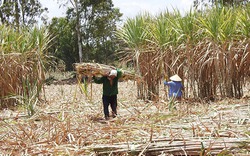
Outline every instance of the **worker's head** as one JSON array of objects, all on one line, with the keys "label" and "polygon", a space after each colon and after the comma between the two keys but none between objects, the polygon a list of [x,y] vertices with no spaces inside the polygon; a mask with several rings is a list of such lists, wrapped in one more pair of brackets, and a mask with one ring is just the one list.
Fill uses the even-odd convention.
[{"label": "worker's head", "polygon": [[107,75],[111,78],[113,78],[117,77],[117,70],[113,70],[113,68],[109,73],[109,75]]}]

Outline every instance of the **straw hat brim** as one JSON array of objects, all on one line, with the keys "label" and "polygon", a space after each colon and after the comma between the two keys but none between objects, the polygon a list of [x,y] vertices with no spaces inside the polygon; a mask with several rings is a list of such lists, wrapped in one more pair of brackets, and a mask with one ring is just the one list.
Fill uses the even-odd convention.
[{"label": "straw hat brim", "polygon": [[182,80],[177,74],[172,76],[171,75],[170,80],[175,81],[182,81]]}]

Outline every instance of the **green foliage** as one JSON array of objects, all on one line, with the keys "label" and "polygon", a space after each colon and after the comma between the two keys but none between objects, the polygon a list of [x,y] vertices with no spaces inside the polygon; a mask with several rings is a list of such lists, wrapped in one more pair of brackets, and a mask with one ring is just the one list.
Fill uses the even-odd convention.
[{"label": "green foliage", "polygon": [[[120,20],[121,14],[118,9],[113,7],[113,4],[111,0],[105,1],[75,1],[75,6],[71,8],[68,8],[66,18],[54,18],[49,25],[50,32],[55,35],[55,39],[53,41],[53,46],[49,49],[50,53],[59,59],[63,60],[66,65],[66,70],[72,70],[72,64],[80,61],[80,52],[79,47],[83,52],[83,61],[89,62],[93,61],[107,64],[116,60],[115,50],[116,44],[116,36],[113,34],[116,30],[116,23]],[[81,47],[79,45],[79,38],[80,40]],[[76,7],[77,4],[78,10]],[[79,31],[77,30],[79,27]]]},{"label": "green foliage", "polygon": [[4,25],[0,25],[0,45],[2,54],[19,53],[28,55],[28,53],[35,53],[38,57],[38,54],[40,59],[44,58],[46,54],[46,51],[50,44],[52,39],[53,39],[49,33],[48,29],[44,27],[38,28],[40,27],[23,28],[18,31],[16,31],[13,27]]},{"label": "green foliage", "polygon": [[141,14],[136,16],[135,18],[128,18],[122,29],[118,30],[117,35],[120,39],[121,39],[131,47],[137,49],[143,45],[145,44],[146,40],[148,37],[148,32],[147,30],[149,21],[148,20],[150,19],[149,14],[145,13],[146,14]]},{"label": "green foliage", "polygon": [[[116,23],[120,20],[121,14],[118,9],[113,7],[113,4],[111,0],[107,0],[109,1],[91,1],[87,6],[84,11],[84,12],[89,11],[87,12],[91,12],[91,14],[86,14],[85,12],[84,16],[86,21],[83,25],[82,29],[81,30],[83,38],[85,55],[86,59],[93,60],[97,62],[109,64],[107,63],[115,60],[115,41],[116,39],[114,33],[116,30]],[[84,60],[87,61],[89,60]]]},{"label": "green foliage", "polygon": [[81,91],[86,95],[84,96],[88,97],[88,83],[85,79],[83,83],[79,82],[79,84]]},{"label": "green foliage", "polygon": [[116,34],[120,40],[121,39],[126,45],[124,46],[130,46],[128,47],[132,49],[132,52],[129,51],[127,54],[129,55],[129,59],[134,58],[131,60],[135,59],[135,66],[137,74],[140,74],[140,66],[139,61],[140,53],[144,50],[143,47],[146,44],[149,37],[149,33],[148,26],[151,21],[150,20],[151,18],[149,14],[147,13],[143,13],[145,14],[140,14],[138,15],[134,18],[129,18],[123,26],[123,28],[118,30]]},{"label": "green foliage", "polygon": [[[7,103],[6,106],[13,106],[16,101],[26,107],[30,116],[35,112],[33,110],[39,96],[40,91],[45,79],[45,72],[46,68],[50,63],[50,57],[46,53],[47,47],[50,45],[51,37],[45,27],[40,28],[36,27],[32,28],[24,28],[17,31],[11,27],[3,25],[0,25],[0,32],[1,33],[0,40],[0,48],[1,52],[0,59],[0,73],[1,71],[0,80],[1,87],[0,94],[0,99],[1,103]],[[7,99],[11,96],[11,100]],[[13,99],[13,96],[18,97]]]},{"label": "green foliage", "polygon": [[178,103],[178,102],[175,97],[174,97],[170,99],[168,105],[169,112],[170,111],[176,110],[176,106]]},{"label": "green foliage", "polygon": [[37,17],[40,17],[43,12],[48,10],[46,9],[48,8],[42,8],[41,3],[37,0],[28,0],[24,1],[20,0],[6,0],[2,1],[4,2],[0,1],[0,19],[2,24],[13,25],[14,25],[16,29],[19,29],[20,26],[30,26],[35,24],[36,22],[37,24]]},{"label": "green foliage", "polygon": [[21,95],[10,95],[10,97],[8,98],[16,100],[20,106],[21,105],[27,112],[28,116],[31,116],[35,114],[35,108],[39,100],[39,93],[41,90],[41,85],[39,85],[38,86],[37,81],[33,84],[29,82],[31,81],[29,79],[23,80],[22,85],[22,87],[23,91]]},{"label": "green foliage", "polygon": [[243,6],[247,4],[249,4],[249,0],[210,0],[206,1],[202,0],[193,0],[193,6],[197,9],[211,7],[215,6],[218,7],[230,6],[232,7],[239,6]]},{"label": "green foliage", "polygon": [[243,7],[238,9],[237,12],[237,17],[240,18],[236,21],[238,22],[237,25],[240,28],[237,31],[246,38],[250,38],[250,21],[249,23],[250,17],[250,3],[247,7],[246,5],[246,8]]},{"label": "green foliage", "polygon": [[52,46],[50,46],[48,50],[50,54],[56,57],[56,62],[58,66],[62,61],[64,62],[66,66],[66,70],[71,70],[73,69],[72,64],[78,61],[77,57],[78,59],[77,47],[77,42],[76,38],[77,38],[75,33],[74,24],[73,22],[68,20],[65,18],[53,18],[49,26],[49,30],[50,32],[54,37],[54,39],[52,41]]},{"label": "green foliage", "polygon": [[152,40],[149,41],[151,42],[155,45],[159,45],[160,49],[165,49],[167,47],[171,40],[171,35],[170,37],[171,31],[174,29],[171,29],[169,19],[165,18],[166,16],[166,14],[163,14],[163,13],[156,17],[156,22],[152,22],[149,26],[149,31],[152,33],[149,33],[149,34],[152,39]]}]

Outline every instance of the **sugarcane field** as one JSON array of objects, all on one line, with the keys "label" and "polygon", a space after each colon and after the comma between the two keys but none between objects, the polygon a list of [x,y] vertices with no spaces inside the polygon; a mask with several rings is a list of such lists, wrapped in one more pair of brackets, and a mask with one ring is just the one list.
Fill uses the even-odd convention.
[{"label": "sugarcane field", "polygon": [[[61,73],[58,80],[55,80],[48,85],[45,85],[43,89],[42,101],[36,104],[36,111],[34,115],[29,117],[25,108],[9,109],[5,109],[1,110],[1,132],[0,151],[2,155],[101,155],[248,155],[250,149],[249,145],[250,125],[249,113],[250,113],[249,85],[244,89],[245,96],[240,99],[225,99],[207,103],[190,99],[183,99],[181,102],[175,103],[175,109],[170,109],[166,94],[166,89],[161,85],[160,89],[159,100],[155,101],[145,101],[137,98],[137,93],[136,80],[128,73],[129,77],[119,83],[118,108],[118,116],[114,119],[107,121],[103,119],[102,106],[102,86],[91,81],[87,85],[68,74]],[[91,73],[98,74],[101,72],[99,68],[95,68]],[[85,75],[90,75],[90,70],[85,70]],[[88,66],[88,63],[83,65]]]},{"label": "sugarcane field", "polygon": [[243,6],[239,5],[233,7],[218,5],[203,11],[199,10],[190,11],[183,15],[177,10],[173,12],[166,11],[154,16],[150,14],[140,14],[133,18],[128,18],[120,28],[115,25],[121,15],[119,9],[105,12],[99,11],[106,8],[102,1],[96,5],[97,1],[89,1],[86,7],[80,6],[67,10],[67,18],[55,18],[44,25],[31,27],[28,22],[27,27],[18,22],[14,25],[1,23],[7,20],[19,18],[19,16],[2,18],[2,7],[0,13],[0,81],[0,156],[174,156],[250,156],[250,14],[250,3],[245,2]]}]

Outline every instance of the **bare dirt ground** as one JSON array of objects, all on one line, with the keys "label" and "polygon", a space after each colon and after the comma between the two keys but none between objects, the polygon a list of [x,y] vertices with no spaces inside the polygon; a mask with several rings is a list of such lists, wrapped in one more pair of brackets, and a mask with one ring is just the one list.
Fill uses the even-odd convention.
[{"label": "bare dirt ground", "polygon": [[42,96],[43,102],[36,105],[36,113],[31,117],[27,117],[25,109],[11,110],[3,110],[0,114],[0,155],[163,155],[250,155],[250,99],[246,97],[241,99],[228,99],[221,101],[206,103],[200,103],[189,100],[184,100],[176,105],[176,109],[170,111],[165,96],[164,89],[161,87],[160,102],[155,102],[138,100],[135,81],[119,82],[118,109],[118,117],[108,121],[103,120],[102,103],[101,99],[102,91],[102,86],[94,83],[87,86],[88,90],[86,94],[80,91],[80,86],[72,80],[70,81],[61,81],[44,87],[46,93]]}]

